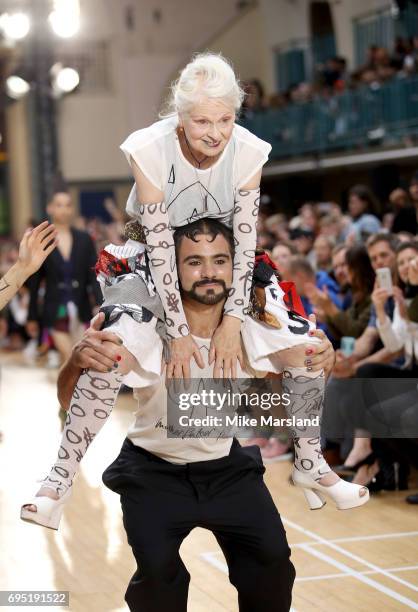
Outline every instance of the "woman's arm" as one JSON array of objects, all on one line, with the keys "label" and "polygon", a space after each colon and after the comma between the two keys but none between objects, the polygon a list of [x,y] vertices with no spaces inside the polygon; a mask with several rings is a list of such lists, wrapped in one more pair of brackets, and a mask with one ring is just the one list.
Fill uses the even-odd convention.
[{"label": "woman's arm", "polygon": [[203,361],[198,348],[191,336],[184,311],[180,294],[173,235],[163,193],[148,180],[133,159],[131,158],[133,172],[136,184],[138,200],[147,204],[140,204],[140,210],[141,222],[146,234],[146,243],[151,273],[158,293],[161,299],[166,316],[167,331],[173,340],[171,344],[171,358],[167,368],[167,376],[179,378],[183,377],[190,378],[190,358],[194,355],[196,362],[200,367],[204,367]]},{"label": "woman's arm", "polygon": [[18,260],[6,273],[0,281],[0,310],[5,307],[10,300],[18,291],[29,277],[37,271],[48,256],[54,249],[57,243],[56,238],[56,232],[54,226],[50,225],[47,220],[33,229],[28,229],[25,233],[20,243]]},{"label": "woman's arm", "polygon": [[237,191],[234,205],[233,218],[233,233],[235,245],[232,286],[224,307],[224,316],[222,321],[212,338],[209,354],[209,365],[214,361],[214,377],[236,378],[236,363],[238,359],[243,368],[244,362],[241,346],[241,323],[246,315],[250,297],[257,239],[257,222],[260,193],[260,183],[262,170],[260,169],[246,184]]}]

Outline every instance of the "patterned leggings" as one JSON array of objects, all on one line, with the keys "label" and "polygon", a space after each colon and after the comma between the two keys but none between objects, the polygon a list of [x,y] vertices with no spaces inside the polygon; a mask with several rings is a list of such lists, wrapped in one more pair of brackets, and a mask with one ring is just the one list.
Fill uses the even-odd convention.
[{"label": "patterned leggings", "polygon": [[[43,482],[43,486],[51,488],[60,496],[71,486],[81,461],[94,438],[98,434],[110,415],[116,400],[123,378],[118,372],[100,373],[85,369],[79,379],[75,388],[67,415],[57,459],[50,472]],[[288,418],[304,419],[315,416],[321,417],[323,405],[324,385],[324,372],[308,373],[305,368],[286,368],[283,373],[283,392],[288,392],[292,400],[286,410]],[[295,465],[299,470],[309,473],[316,481],[331,470],[323,458],[321,450],[319,428],[300,425],[292,428],[295,447]]]},{"label": "patterned leggings", "polygon": [[78,470],[80,463],[92,441],[102,428],[109,417],[116,401],[123,378],[118,372],[101,373],[90,370],[84,370],[80,376],[73,393],[64,428],[56,462],[52,467],[49,474],[44,480],[42,486],[52,488],[60,496],[71,486],[75,475]]}]

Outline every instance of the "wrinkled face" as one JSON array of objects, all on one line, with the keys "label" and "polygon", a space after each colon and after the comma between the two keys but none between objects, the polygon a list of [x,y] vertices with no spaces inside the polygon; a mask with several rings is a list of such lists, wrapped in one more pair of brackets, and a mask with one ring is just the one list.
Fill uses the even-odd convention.
[{"label": "wrinkled face", "polygon": [[219,155],[224,149],[231,137],[234,125],[235,117],[235,109],[221,100],[207,99],[207,100],[195,105],[189,112],[180,114],[179,125],[183,127],[185,135],[191,147],[195,152],[209,157]]},{"label": "wrinkled face", "polygon": [[418,256],[418,252],[414,249],[410,248],[406,248],[400,252],[397,256],[397,263],[398,273],[401,280],[405,283],[408,281],[408,271],[410,262]]},{"label": "wrinkled face", "polygon": [[278,244],[280,245],[275,246],[272,252],[272,259],[277,265],[280,270],[286,270],[288,266],[290,260],[292,256],[290,249],[286,245],[282,245]]},{"label": "wrinkled face", "polygon": [[360,216],[365,211],[366,207],[366,203],[356,195],[352,194],[349,199],[348,207],[350,215],[354,218],[356,218]]},{"label": "wrinkled face", "polygon": [[342,249],[333,256],[332,261],[332,265],[335,277],[340,287],[344,287],[350,282],[348,274],[348,268],[346,262],[346,250]]},{"label": "wrinkled face", "polygon": [[314,246],[314,250],[316,255],[317,263],[320,265],[327,265],[331,262],[331,258],[332,250],[327,240],[322,237],[318,237],[315,241]]},{"label": "wrinkled face", "polygon": [[368,252],[372,266],[375,271],[380,268],[387,267],[393,271],[395,266],[396,256],[394,252],[386,241],[381,241],[368,248]]},{"label": "wrinkled face", "polygon": [[229,243],[220,233],[213,239],[211,235],[202,234],[197,236],[195,240],[185,237],[181,240],[177,255],[177,264],[182,296],[203,304],[210,305],[216,304],[227,298],[232,282],[232,260]]},{"label": "wrinkled face", "polygon": [[73,219],[74,215],[74,207],[72,203],[71,197],[66,193],[56,193],[47,207],[47,212],[50,217],[52,222],[61,225],[69,225]]}]

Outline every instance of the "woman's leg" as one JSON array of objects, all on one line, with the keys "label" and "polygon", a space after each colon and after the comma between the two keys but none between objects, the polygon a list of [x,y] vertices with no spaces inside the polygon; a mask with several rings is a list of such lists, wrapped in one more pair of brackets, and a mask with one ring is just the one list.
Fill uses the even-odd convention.
[{"label": "woman's leg", "polygon": [[[70,487],[79,468],[80,463],[92,441],[102,428],[109,417],[115,404],[124,375],[135,367],[136,360],[133,356],[124,346],[119,348],[121,359],[118,363],[118,367],[108,373],[101,373],[90,370],[84,370],[80,376],[73,393],[64,428],[57,458],[50,471],[36,496],[46,496],[57,500]],[[32,504],[26,507],[36,513],[36,506]]]}]

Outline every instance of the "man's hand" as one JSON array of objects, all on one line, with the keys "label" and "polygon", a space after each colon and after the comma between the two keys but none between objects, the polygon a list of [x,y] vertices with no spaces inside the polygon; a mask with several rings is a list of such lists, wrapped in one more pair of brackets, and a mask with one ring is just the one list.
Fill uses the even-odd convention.
[{"label": "man's hand", "polygon": [[115,368],[117,363],[120,352],[120,348],[123,343],[118,336],[108,331],[100,331],[105,318],[102,312],[92,319],[90,328],[87,329],[81,341],[74,346],[70,359],[73,366],[82,369],[90,368],[99,372],[108,372]]},{"label": "man's hand", "polygon": [[379,311],[383,311],[386,303],[390,295],[387,289],[381,288],[376,284],[371,296],[372,300],[377,312]]}]

